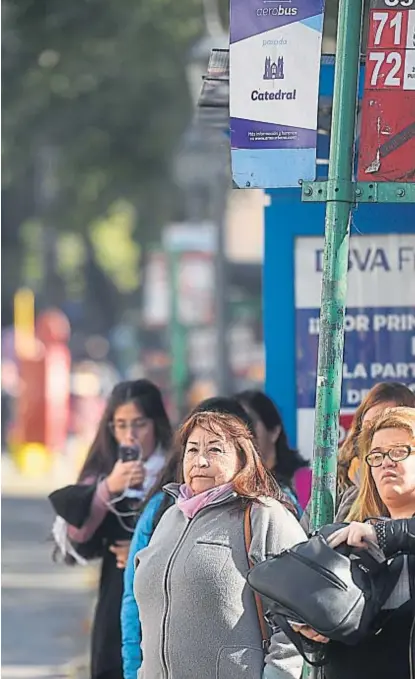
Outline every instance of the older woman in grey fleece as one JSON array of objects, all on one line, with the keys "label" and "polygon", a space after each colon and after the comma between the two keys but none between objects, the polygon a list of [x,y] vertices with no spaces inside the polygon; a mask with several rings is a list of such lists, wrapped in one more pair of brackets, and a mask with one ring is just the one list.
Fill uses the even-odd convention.
[{"label": "older woman in grey fleece", "polygon": [[154,533],[149,546],[137,553],[134,590],[141,617],[143,662],[137,679],[299,679],[302,669],[302,659],[283,633],[275,632],[264,650],[255,598],[245,581],[249,566],[244,531],[244,514],[249,506],[252,537],[249,549],[249,561],[257,563],[306,539],[304,532],[291,512],[284,506],[282,497],[273,479],[263,466],[252,433],[242,419],[233,415],[214,412],[195,412],[183,425],[179,434],[182,456],[183,484],[169,484],[164,490],[175,498],[175,504],[165,512]]}]

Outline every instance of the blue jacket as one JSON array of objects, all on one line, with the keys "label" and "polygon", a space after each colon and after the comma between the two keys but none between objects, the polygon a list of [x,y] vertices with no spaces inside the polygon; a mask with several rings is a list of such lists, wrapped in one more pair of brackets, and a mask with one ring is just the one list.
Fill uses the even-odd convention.
[{"label": "blue jacket", "polygon": [[152,535],[154,519],[165,496],[162,491],[153,496],[146,506],[137,523],[131,544],[128,561],[124,573],[124,589],[121,608],[122,654],[124,679],[137,679],[137,673],[142,663],[141,642],[141,627],[138,610],[133,591],[134,573],[134,558],[137,552],[148,545]]},{"label": "blue jacket", "polygon": [[300,504],[296,495],[292,489],[285,485],[280,485],[280,487],[283,492],[291,502],[293,504],[294,508],[296,510],[298,521],[301,517],[303,513],[303,510]]}]

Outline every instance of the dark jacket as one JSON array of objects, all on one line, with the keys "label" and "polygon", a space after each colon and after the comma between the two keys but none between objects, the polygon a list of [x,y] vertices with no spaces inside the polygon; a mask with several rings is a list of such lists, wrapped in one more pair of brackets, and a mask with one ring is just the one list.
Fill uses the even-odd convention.
[{"label": "dark jacket", "polygon": [[408,519],[391,520],[386,522],[385,527],[386,546],[384,551],[386,556],[389,557],[399,553],[415,556],[415,517]]},{"label": "dark jacket", "polygon": [[[92,632],[91,647],[91,666],[90,675],[91,679],[122,679],[121,638],[120,616],[123,587],[123,571],[117,567],[115,555],[108,549],[118,541],[131,539],[138,506],[133,500],[123,499],[112,507],[124,516],[121,521],[113,512],[108,511],[102,522],[96,529],[91,537],[81,542],[72,542],[78,554],[88,561],[99,558],[102,562],[100,582]],[[91,505],[96,489],[96,481],[86,484],[77,484],[55,491],[50,497],[54,510],[70,525],[80,529],[90,518]]]},{"label": "dark jacket", "polygon": [[414,616],[415,576],[415,519],[391,520],[386,522],[386,546],[384,550],[386,556],[391,557],[397,555],[397,559],[401,559],[403,568],[404,559],[403,554],[407,555],[411,599],[395,610],[383,610],[378,622],[381,626],[381,631],[355,646],[349,646],[331,641],[328,649],[328,663],[325,669],[325,679],[389,679],[393,677],[401,679],[415,679]]}]

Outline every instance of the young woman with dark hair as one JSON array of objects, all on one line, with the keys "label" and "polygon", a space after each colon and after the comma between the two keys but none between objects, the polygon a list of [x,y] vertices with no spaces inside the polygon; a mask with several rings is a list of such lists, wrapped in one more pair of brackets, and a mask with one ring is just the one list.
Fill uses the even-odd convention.
[{"label": "young woman with dark hair", "polygon": [[237,394],[235,397],[245,409],[253,422],[260,452],[263,458],[265,466],[269,469],[283,491],[294,505],[298,516],[301,516],[302,510],[299,504],[293,488],[293,478],[296,471],[307,466],[307,462],[303,459],[297,450],[292,449],[289,445],[287,436],[281,416],[273,401],[263,392],[256,390],[247,390]]},{"label": "young woman with dark hair", "polygon": [[[114,389],[109,399],[95,438],[75,486],[70,486],[54,493],[50,499],[57,512],[68,524],[68,537],[77,554],[89,559],[98,557],[102,559],[101,577],[92,633],[91,668],[91,679],[122,679],[121,636],[119,617],[123,587],[123,573],[136,520],[142,502],[153,486],[160,472],[165,466],[167,453],[171,446],[171,428],[159,389],[151,382],[145,379],[120,383]],[[125,462],[119,454],[124,445],[136,452],[138,459]]]}]

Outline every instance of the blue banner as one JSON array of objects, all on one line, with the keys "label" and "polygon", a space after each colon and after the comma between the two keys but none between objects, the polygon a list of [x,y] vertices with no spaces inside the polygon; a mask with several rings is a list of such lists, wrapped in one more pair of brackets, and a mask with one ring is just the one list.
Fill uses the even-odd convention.
[{"label": "blue banner", "polygon": [[[347,309],[341,408],[356,408],[369,390],[375,383],[385,381],[402,381],[415,391],[415,307],[402,307],[352,308]],[[314,408],[316,387],[316,368],[318,344],[319,308],[313,309],[299,309],[296,313],[297,341],[297,402],[299,408]]]}]

